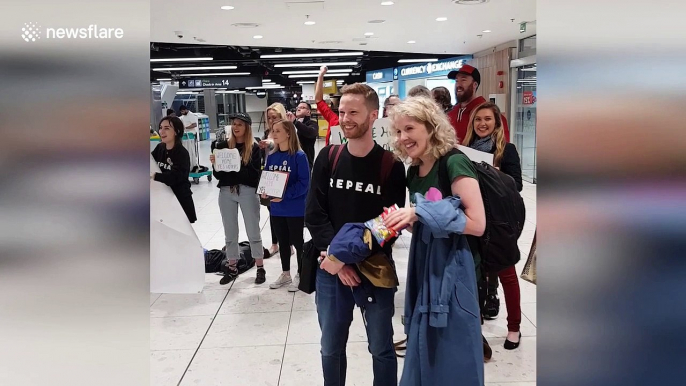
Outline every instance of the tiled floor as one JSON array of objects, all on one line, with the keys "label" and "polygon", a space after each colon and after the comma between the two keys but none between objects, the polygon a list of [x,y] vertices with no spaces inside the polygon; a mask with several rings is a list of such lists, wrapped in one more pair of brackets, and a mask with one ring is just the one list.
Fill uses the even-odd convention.
[{"label": "tiled floor", "polygon": [[[206,273],[206,284],[202,294],[190,295],[151,294],[151,385],[215,385],[314,386],[323,384],[318,342],[320,336],[313,295],[287,293],[286,289],[270,290],[267,285],[281,274],[278,255],[265,261],[268,282],[260,286],[254,286],[254,268],[227,286],[219,286],[219,275]],[[486,386],[535,386],[536,375],[536,287],[520,279],[522,298],[522,344],[517,350],[507,351],[502,348],[507,331],[504,298],[501,292],[501,313],[495,321],[486,321],[483,330],[494,351],[492,360],[486,364]],[[205,179],[198,185],[192,185],[199,221],[193,226],[205,249],[220,249],[224,244],[224,235],[217,204],[218,188]],[[365,330],[358,312],[356,312],[348,345],[348,386],[372,385],[371,357],[367,350]],[[410,235],[404,235],[395,245],[394,254],[401,283],[396,299],[395,340],[403,339],[401,318]],[[519,245],[523,256],[516,269],[520,273],[531,245],[536,223],[536,185],[526,184],[522,193],[527,207],[527,223]],[[261,214],[263,240],[268,248],[270,242],[268,213],[264,207]],[[200,143],[201,164],[209,165],[209,141]],[[241,218],[240,240],[247,240]],[[399,359],[399,375],[402,370],[403,359]]]}]

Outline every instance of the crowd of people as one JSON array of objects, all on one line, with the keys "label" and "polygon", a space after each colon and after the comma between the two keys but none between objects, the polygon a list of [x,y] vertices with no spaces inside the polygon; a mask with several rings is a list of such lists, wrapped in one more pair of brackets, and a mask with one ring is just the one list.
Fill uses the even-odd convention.
[{"label": "crowd of people", "polygon": [[[476,168],[467,156],[455,148],[459,144],[493,155],[493,166],[512,178],[520,192],[523,186],[518,151],[509,141],[508,123],[496,105],[475,95],[481,80],[477,68],[467,65],[447,76],[455,81],[456,106],[451,106],[450,91],[442,87],[431,90],[420,87],[412,90],[404,101],[394,94],[385,99],[383,114],[392,121],[393,152],[387,151],[372,139],[372,127],[379,114],[379,96],[370,86],[357,83],[342,87],[338,115],[323,101],[322,84],[326,68],[322,68],[314,91],[319,113],[328,121],[327,146],[315,156],[314,147],[318,130],[307,102],[299,104],[294,115],[277,102],[266,109],[267,125],[263,138],[253,138],[251,116],[241,113],[233,116],[230,134],[212,143],[212,149],[237,149],[241,156],[240,172],[213,171],[220,190],[218,202],[224,227],[229,270],[220,283],[227,284],[237,277],[236,263],[239,257],[238,211],[240,207],[253,256],[257,264],[255,284],[266,283],[260,227],[260,203],[269,207],[272,239],[268,255],[280,254],[282,272],[268,287],[296,292],[303,266],[303,227],[308,229],[320,263],[316,276],[316,305],[321,333],[321,353],[324,385],[345,385],[347,364],[346,345],[355,307],[361,308],[373,362],[374,386],[398,385],[396,348],[392,325],[398,281],[393,256],[394,237],[381,245],[366,238],[362,224],[395,205],[400,208],[383,219],[387,229],[412,233],[407,279],[404,321],[407,338],[406,355],[400,385],[484,385],[484,363],[493,353],[481,330],[483,319],[494,319],[499,312],[498,279],[502,284],[507,309],[508,333],[504,348],[512,351],[520,345],[520,288],[514,266],[498,272],[488,272],[483,263],[477,241],[486,228],[486,216]],[[177,117],[164,117],[159,126],[161,143],[152,153],[161,170],[150,177],[171,187],[192,222],[195,218],[188,178],[187,156],[179,140],[186,127]],[[256,193],[261,171],[289,172],[284,194],[278,198]],[[346,263],[353,244],[367,254],[359,258],[374,266],[374,270],[360,269],[365,265]],[[339,126],[348,143],[344,145],[329,145],[331,126]],[[292,255],[296,255],[297,274],[290,273]]]}]

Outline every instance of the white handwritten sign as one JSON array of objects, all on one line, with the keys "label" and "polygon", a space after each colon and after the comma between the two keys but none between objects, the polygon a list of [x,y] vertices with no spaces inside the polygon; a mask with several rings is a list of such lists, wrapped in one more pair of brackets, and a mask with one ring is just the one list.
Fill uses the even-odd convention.
[{"label": "white handwritten sign", "polygon": [[457,148],[461,151],[473,162],[478,162],[476,163],[485,162],[490,165],[493,165],[494,155],[490,153],[488,153],[470,148],[462,145],[458,145]]},{"label": "white handwritten sign", "polygon": [[241,167],[241,156],[238,149],[214,149],[215,163],[215,170],[225,172],[239,172]]},{"label": "white handwritten sign", "polygon": [[270,197],[277,198],[282,198],[284,192],[289,178],[289,173],[276,171],[268,171],[264,170],[261,175],[257,190],[258,195],[264,194]]},{"label": "white handwritten sign", "polygon": [[[374,122],[372,130],[372,136],[374,140],[386,150],[392,150],[392,146],[395,139],[391,129],[391,121],[387,118],[379,118]],[[340,126],[333,126],[331,129],[331,135],[330,144],[345,144],[347,141]]]}]

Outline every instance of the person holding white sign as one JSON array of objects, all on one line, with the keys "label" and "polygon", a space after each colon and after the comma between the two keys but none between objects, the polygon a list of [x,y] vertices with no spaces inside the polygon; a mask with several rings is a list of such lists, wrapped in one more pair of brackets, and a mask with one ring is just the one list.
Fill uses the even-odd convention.
[{"label": "person holding white sign", "polygon": [[[277,289],[289,284],[288,292],[297,292],[302,265],[302,258],[304,239],[303,233],[304,227],[305,201],[309,190],[310,176],[309,162],[305,153],[301,150],[295,125],[289,119],[276,122],[272,127],[271,135],[277,150],[268,156],[262,178],[267,178],[270,173],[284,173],[288,174],[281,197],[271,197],[270,211],[272,220],[278,241],[283,272],[277,280],[270,285],[270,289]],[[290,272],[291,245],[295,246],[298,268],[296,276],[292,278]],[[267,194],[262,194],[263,199],[269,198]]]},{"label": "person holding white sign", "polygon": [[[523,189],[520,159],[515,145],[506,141],[500,109],[495,104],[488,102],[477,107],[473,113],[466,134],[464,145],[480,151],[494,154],[493,165],[512,177],[519,191]],[[520,333],[521,315],[519,279],[514,265],[498,272],[487,272],[487,293],[483,313],[485,319],[495,319],[499,312],[500,301],[497,294],[498,278],[502,282],[507,312],[508,333],[504,348],[511,350],[517,348],[521,337]]]},{"label": "person holding white sign", "polygon": [[210,160],[213,165],[213,175],[217,179],[220,190],[218,201],[224,229],[226,245],[226,255],[229,265],[229,272],[220,280],[220,284],[225,285],[234,280],[238,276],[237,263],[240,256],[239,241],[238,209],[240,208],[243,217],[252,255],[256,262],[257,270],[255,284],[263,284],[266,280],[266,272],[263,265],[264,256],[260,228],[260,205],[256,190],[259,182],[261,170],[261,156],[259,147],[254,140],[251,127],[252,121],[250,116],[245,113],[239,113],[232,116],[230,139],[211,143],[212,151],[224,149],[234,149],[238,151],[240,156],[240,167],[238,171],[223,171],[217,170],[217,158],[214,154],[210,156]]}]

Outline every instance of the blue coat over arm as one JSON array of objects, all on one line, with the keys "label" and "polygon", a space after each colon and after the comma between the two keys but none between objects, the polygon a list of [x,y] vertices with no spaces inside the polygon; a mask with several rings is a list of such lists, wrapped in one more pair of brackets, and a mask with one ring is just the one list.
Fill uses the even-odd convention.
[{"label": "blue coat over arm", "polygon": [[460,208],[460,198],[450,197],[432,203],[418,193],[416,199],[416,213],[419,219],[415,224],[410,250],[405,305],[405,331],[408,337],[406,355],[400,386],[484,386],[483,351],[475,269],[473,259],[466,237],[462,235],[466,222],[466,216]]}]

